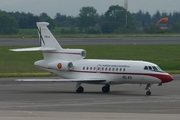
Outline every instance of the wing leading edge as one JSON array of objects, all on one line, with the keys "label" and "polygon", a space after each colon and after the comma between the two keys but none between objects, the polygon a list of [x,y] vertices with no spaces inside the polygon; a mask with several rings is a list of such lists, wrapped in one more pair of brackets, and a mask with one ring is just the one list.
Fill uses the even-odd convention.
[{"label": "wing leading edge", "polygon": [[97,82],[98,83],[107,81],[104,79],[98,79],[100,78],[96,79],[92,78],[94,79],[16,79],[16,81],[17,81],[21,82],[19,81],[26,82],[77,82],[88,83],[92,83]]},{"label": "wing leading edge", "polygon": [[32,48],[26,48],[14,49],[10,49],[10,51],[18,52],[29,51],[53,51],[57,49],[54,47],[34,47]]}]

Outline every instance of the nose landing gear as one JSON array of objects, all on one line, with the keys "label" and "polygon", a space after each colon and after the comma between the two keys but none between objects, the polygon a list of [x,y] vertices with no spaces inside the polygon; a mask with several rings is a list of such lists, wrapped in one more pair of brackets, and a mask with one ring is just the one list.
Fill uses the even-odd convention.
[{"label": "nose landing gear", "polygon": [[149,96],[151,95],[151,90],[150,92],[151,86],[151,84],[147,84],[146,88],[145,89],[147,90],[146,95]]}]

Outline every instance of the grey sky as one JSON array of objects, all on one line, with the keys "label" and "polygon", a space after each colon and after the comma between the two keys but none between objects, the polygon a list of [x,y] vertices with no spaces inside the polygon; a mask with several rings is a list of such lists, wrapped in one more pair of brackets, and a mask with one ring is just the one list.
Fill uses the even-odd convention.
[{"label": "grey sky", "polygon": [[[108,10],[109,6],[113,5],[117,5],[124,6],[124,0],[0,0],[0,9],[2,10],[9,11],[7,12],[12,11],[26,12],[34,13],[32,14],[38,15],[43,12],[47,13],[49,15],[53,18],[57,12],[68,15],[77,16],[79,13],[79,11],[82,7],[87,6],[92,6],[96,9],[99,14],[104,13]],[[144,11],[144,12],[148,11],[150,14],[154,14],[158,9],[161,12],[166,12],[168,13],[176,11],[179,12],[180,10],[180,0],[129,0],[129,11],[132,12],[136,12],[140,10]]]}]

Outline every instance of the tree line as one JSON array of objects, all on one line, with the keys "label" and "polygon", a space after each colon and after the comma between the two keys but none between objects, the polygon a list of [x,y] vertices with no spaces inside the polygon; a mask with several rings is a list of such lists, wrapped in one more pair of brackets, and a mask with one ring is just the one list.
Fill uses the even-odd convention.
[{"label": "tree line", "polygon": [[[19,29],[32,29],[36,28],[36,22],[42,21],[49,22],[50,24],[49,28],[52,29],[59,27],[63,28],[61,31],[62,34],[73,34],[77,33],[98,34],[103,33],[107,34],[112,33],[119,33],[117,34],[126,33],[158,33],[167,32],[176,33],[180,32],[180,12],[175,12],[167,14],[168,13],[164,12],[160,13],[158,10],[155,14],[151,15],[150,16],[149,12],[144,12],[140,10],[136,13],[131,13],[127,11],[122,7],[118,5],[113,5],[108,8],[108,10],[103,14],[98,14],[96,9],[93,7],[82,7],[79,12],[80,13],[76,16],[70,16],[64,15],[58,12],[55,16],[56,17],[52,18],[46,13],[42,13],[39,15],[35,15],[31,13],[17,12],[12,12],[0,11],[0,34],[17,34]],[[162,23],[162,24],[167,26],[168,27],[168,31],[166,30],[162,30],[159,25],[155,24],[162,18],[166,18],[165,17],[169,19],[169,23]],[[64,29],[67,28],[69,29]]]}]

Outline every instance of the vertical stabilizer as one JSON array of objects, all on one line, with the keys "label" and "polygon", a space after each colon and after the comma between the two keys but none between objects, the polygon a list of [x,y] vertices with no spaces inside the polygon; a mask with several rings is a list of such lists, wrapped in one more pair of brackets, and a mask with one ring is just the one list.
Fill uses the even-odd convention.
[{"label": "vertical stabilizer", "polygon": [[41,51],[43,52],[44,60],[47,63],[53,61],[60,61],[58,60],[69,61],[80,60],[86,57],[86,51],[82,49],[63,49],[61,46],[52,34],[48,28],[49,23],[45,22],[37,22],[38,33],[39,35],[40,47],[26,48],[15,49],[11,49],[9,50],[17,52],[28,51]]},{"label": "vertical stabilizer", "polygon": [[[35,24],[37,24],[39,39],[41,47],[46,47],[55,48],[57,49],[53,52],[59,52],[62,50],[63,50],[63,49],[57,41],[50,31],[47,26],[50,24],[46,22],[38,22]],[[49,60],[53,59],[58,58],[58,55],[56,55],[52,52],[44,51],[43,50],[43,55],[45,60]]]},{"label": "vertical stabilizer", "polygon": [[49,47],[54,47],[58,50],[57,51],[62,49],[62,48],[55,38],[52,34],[47,27],[49,24],[50,23],[44,22],[37,22],[36,25],[37,23],[39,37],[40,43],[41,46],[44,47],[42,46]]}]

